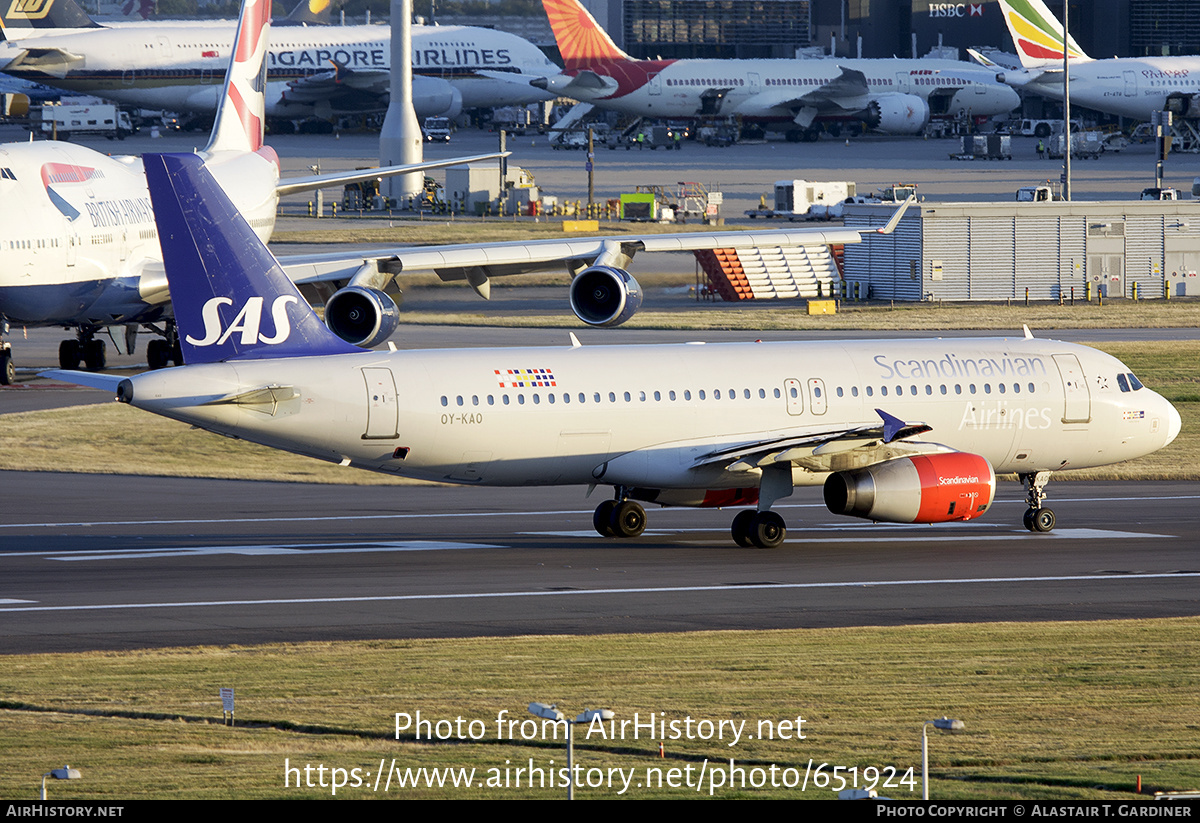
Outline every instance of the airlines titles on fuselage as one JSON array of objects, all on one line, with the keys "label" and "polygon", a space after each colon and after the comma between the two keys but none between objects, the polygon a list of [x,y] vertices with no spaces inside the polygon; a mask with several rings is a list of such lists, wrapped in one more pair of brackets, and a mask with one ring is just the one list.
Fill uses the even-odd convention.
[{"label": "airlines titles on fuselage", "polygon": [[[327,69],[332,62],[350,69],[387,69],[390,64],[390,52],[386,44],[378,43],[366,48],[331,48],[272,51],[269,56],[269,68],[314,68]],[[412,50],[413,64],[416,69],[471,66],[507,66],[513,63],[510,49],[450,48],[425,48]]]},{"label": "airlines titles on fuselage", "polygon": [[104,228],[145,223],[154,224],[154,215],[149,197],[116,199],[84,203],[84,209],[88,212],[93,227]]}]

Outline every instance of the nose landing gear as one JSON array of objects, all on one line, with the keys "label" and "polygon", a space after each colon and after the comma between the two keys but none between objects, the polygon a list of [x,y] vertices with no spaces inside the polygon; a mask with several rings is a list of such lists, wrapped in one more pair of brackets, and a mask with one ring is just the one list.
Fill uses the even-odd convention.
[{"label": "nose landing gear", "polygon": [[1048,532],[1054,529],[1055,523],[1055,514],[1050,508],[1044,508],[1042,504],[1046,498],[1045,487],[1050,479],[1050,472],[1037,472],[1019,475],[1026,492],[1026,499],[1029,506],[1023,517],[1023,524],[1026,529],[1032,532]]}]

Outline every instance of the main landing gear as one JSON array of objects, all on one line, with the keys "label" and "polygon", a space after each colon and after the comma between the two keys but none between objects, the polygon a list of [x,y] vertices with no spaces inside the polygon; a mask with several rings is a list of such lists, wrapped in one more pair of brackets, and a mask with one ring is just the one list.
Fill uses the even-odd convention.
[{"label": "main landing gear", "polygon": [[734,541],[741,547],[775,548],[783,542],[786,536],[786,528],[783,517],[772,511],[743,510],[736,515],[732,523],[731,530]]},{"label": "main landing gear", "polygon": [[[183,365],[183,360],[179,340],[177,326],[174,321],[168,320],[161,332],[164,336],[150,341],[147,345],[147,360],[150,369],[155,370],[165,368],[171,365]],[[155,331],[159,331],[156,327],[146,326]]]},{"label": "main landing gear", "polygon": [[106,345],[104,341],[96,338],[95,334],[99,330],[95,327],[80,326],[77,332],[77,339],[61,341],[59,349],[59,366],[65,370],[77,370],[82,361],[88,371],[98,372],[103,370],[106,366]]},{"label": "main landing gear", "polygon": [[1026,492],[1026,499],[1029,507],[1024,514],[1023,523],[1026,529],[1032,532],[1048,532],[1054,529],[1055,523],[1055,514],[1050,508],[1043,508],[1042,504],[1046,497],[1045,488],[1050,478],[1050,472],[1037,472],[1019,475]]},{"label": "main landing gear", "polygon": [[[787,532],[783,517],[769,509],[775,502],[790,495],[793,489],[790,463],[768,465],[763,468],[758,493],[758,508],[741,511],[733,519],[731,529],[732,538],[739,547],[775,548],[784,542]],[[616,486],[614,499],[602,502],[596,509],[593,516],[593,527],[603,537],[633,538],[642,535],[646,524],[646,513],[639,503],[629,499],[630,487]],[[703,505],[699,498],[691,502],[674,501],[673,505]],[[652,493],[647,499],[658,499]]]},{"label": "main landing gear", "polygon": [[[643,507],[635,501],[624,499],[606,500],[598,506],[594,513],[593,524],[598,533],[606,537],[630,538],[639,536],[644,532],[646,517]],[[624,496],[619,490],[618,497]]]}]

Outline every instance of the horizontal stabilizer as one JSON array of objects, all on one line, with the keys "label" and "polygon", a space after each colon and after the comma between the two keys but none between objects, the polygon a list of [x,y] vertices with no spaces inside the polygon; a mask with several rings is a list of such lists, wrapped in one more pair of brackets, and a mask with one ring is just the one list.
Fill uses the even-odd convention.
[{"label": "horizontal stabilizer", "polygon": [[127,378],[119,375],[115,375],[73,370],[52,369],[39,372],[38,376],[45,379],[102,390],[111,391],[115,394],[120,383]]}]

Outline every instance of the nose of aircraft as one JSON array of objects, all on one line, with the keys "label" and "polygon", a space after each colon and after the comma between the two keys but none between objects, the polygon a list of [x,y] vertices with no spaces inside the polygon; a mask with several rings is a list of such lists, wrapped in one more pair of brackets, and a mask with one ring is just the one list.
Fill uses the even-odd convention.
[{"label": "nose of aircraft", "polygon": [[1181,417],[1177,409],[1168,401],[1164,399],[1167,409],[1167,428],[1164,446],[1169,444],[1179,435],[1181,428]]}]

